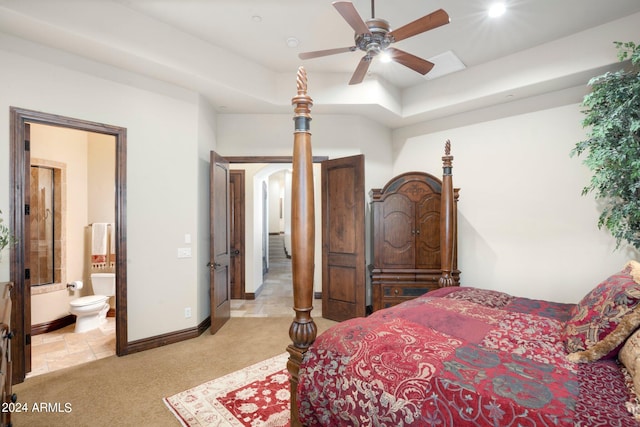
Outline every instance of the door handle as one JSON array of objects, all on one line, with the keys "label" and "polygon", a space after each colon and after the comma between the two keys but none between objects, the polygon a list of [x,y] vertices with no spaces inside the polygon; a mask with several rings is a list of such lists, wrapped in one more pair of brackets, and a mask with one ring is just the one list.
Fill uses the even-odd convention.
[{"label": "door handle", "polygon": [[214,269],[214,270],[222,266],[222,265],[215,262],[213,264],[210,262],[208,262],[207,265],[210,269]]},{"label": "door handle", "polygon": [[231,255],[234,255],[235,256],[240,254],[240,250],[236,249],[236,250],[231,251]]}]

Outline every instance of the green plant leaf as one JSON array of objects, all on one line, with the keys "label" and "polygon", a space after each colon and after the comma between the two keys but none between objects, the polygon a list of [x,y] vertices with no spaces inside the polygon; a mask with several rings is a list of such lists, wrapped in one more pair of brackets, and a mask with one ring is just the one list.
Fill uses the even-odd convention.
[{"label": "green plant leaf", "polygon": [[613,42],[618,50],[618,59],[624,63],[621,70],[594,77],[588,81],[592,91],[583,98],[583,127],[587,129],[587,139],[578,142],[570,152],[571,156],[585,156],[583,162],[593,173],[589,183],[582,190],[583,195],[593,193],[597,199],[607,202],[598,219],[598,227],[605,227],[616,240],[617,248],[625,241],[640,250],[640,47],[633,42]]}]

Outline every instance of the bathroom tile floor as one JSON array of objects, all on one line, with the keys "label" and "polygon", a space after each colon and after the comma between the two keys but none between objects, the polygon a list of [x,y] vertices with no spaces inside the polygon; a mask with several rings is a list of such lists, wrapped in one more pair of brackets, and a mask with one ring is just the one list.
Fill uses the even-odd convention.
[{"label": "bathroom tile floor", "polygon": [[115,317],[108,317],[106,323],[97,329],[83,333],[74,333],[75,324],[48,333],[32,336],[32,371],[27,374],[27,378],[68,367],[110,356],[115,355]]},{"label": "bathroom tile floor", "polygon": [[[32,336],[32,371],[27,374],[27,378],[68,367],[115,355],[115,318],[109,317],[106,323],[98,329],[78,334],[73,333],[75,325],[70,325],[64,328],[44,334]],[[264,282],[261,291],[255,300],[231,300],[231,317],[273,317],[294,316],[291,270],[291,260],[286,257],[282,236],[270,236],[269,272],[264,276]],[[321,317],[321,300],[315,299],[313,303],[314,307],[312,317]]]}]

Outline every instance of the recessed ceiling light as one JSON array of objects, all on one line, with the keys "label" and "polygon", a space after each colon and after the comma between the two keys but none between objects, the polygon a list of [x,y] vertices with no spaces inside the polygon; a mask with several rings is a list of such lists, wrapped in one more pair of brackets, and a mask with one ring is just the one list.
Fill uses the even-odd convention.
[{"label": "recessed ceiling light", "polygon": [[288,37],[286,40],[287,47],[294,48],[298,47],[299,43],[299,41],[297,38],[293,37]]},{"label": "recessed ceiling light", "polygon": [[251,17],[252,21],[256,22],[260,22],[262,21],[262,17],[259,15],[254,15]]},{"label": "recessed ceiling light", "polygon": [[488,11],[488,16],[493,18],[498,17],[502,15],[506,12],[506,7],[504,3],[495,3],[490,6],[490,7]]}]

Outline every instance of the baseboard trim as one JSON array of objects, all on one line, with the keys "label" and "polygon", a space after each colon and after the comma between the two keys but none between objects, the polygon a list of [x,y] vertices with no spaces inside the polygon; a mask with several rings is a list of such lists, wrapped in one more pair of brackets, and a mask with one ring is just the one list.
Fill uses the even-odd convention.
[{"label": "baseboard trim", "polygon": [[127,350],[126,354],[130,354],[147,350],[195,338],[199,336],[211,326],[211,318],[208,317],[195,327],[169,333],[129,342],[127,346]]},{"label": "baseboard trim", "polygon": [[58,330],[75,323],[75,316],[70,314],[66,316],[49,322],[46,322],[31,326],[31,336],[42,334]]},{"label": "baseboard trim", "polygon": [[255,300],[260,294],[263,289],[264,285],[264,283],[258,287],[254,293],[246,293],[245,291],[245,300]]}]

